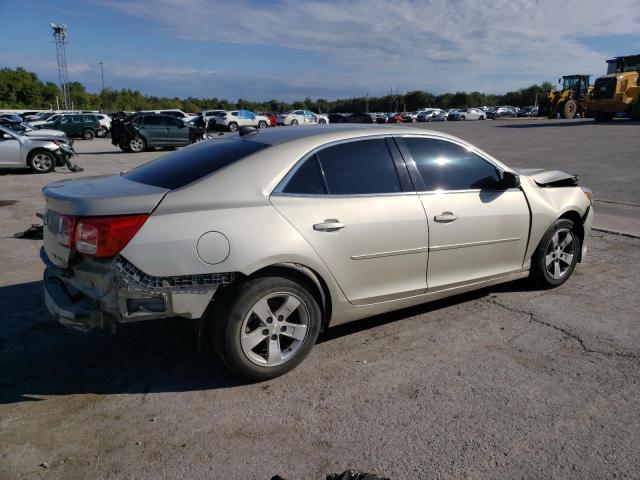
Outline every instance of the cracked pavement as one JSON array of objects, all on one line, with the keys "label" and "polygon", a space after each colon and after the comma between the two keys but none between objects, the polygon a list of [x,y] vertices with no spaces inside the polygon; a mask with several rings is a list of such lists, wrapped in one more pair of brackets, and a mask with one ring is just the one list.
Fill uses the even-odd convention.
[{"label": "cracked pavement", "polygon": [[[183,321],[133,325],[112,336],[99,332],[82,335],[68,334],[49,318],[42,300],[37,240],[19,240],[5,237],[27,227],[40,200],[38,190],[42,175],[0,175],[1,200],[14,199],[19,203],[0,208],[0,263],[4,267],[0,280],[0,479],[68,478],[243,478],[268,479],[277,473],[288,479],[321,479],[328,473],[356,468],[398,479],[426,478],[571,479],[634,478],[640,477],[640,295],[640,240],[597,232],[590,238],[588,257],[564,286],[550,290],[535,290],[524,280],[330,329],[301,366],[287,376],[259,384],[243,384],[225,373],[217,363],[194,356],[191,331]],[[129,157],[115,153],[79,157],[91,174],[130,167]]]}]

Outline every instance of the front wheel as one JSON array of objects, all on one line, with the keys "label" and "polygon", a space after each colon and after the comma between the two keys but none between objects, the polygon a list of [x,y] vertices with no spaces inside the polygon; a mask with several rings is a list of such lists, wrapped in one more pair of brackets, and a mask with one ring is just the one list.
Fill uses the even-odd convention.
[{"label": "front wheel", "polygon": [[263,129],[268,127],[266,126],[268,126],[266,121],[260,121],[258,125],[258,128]]},{"label": "front wheel", "polygon": [[298,121],[296,119],[292,119],[290,124],[291,126],[295,126],[298,125]]},{"label": "front wheel", "polygon": [[90,129],[87,129],[83,131],[83,136],[84,140],[93,140],[95,137],[95,133],[94,131]]},{"label": "front wheel", "polygon": [[560,219],[555,222],[546,233],[537,248],[531,260],[531,278],[537,285],[543,288],[551,288],[561,285],[570,277],[574,270],[581,250],[581,239],[577,234],[573,221],[566,219]]},{"label": "front wheel", "polygon": [[37,151],[30,154],[28,160],[28,165],[34,173],[46,173],[50,172],[54,169],[56,164],[56,160],[53,154],[49,152],[45,151]]},{"label": "front wheel", "polygon": [[319,119],[318,124],[322,125],[327,123],[325,119]]},{"label": "front wheel", "polygon": [[222,299],[222,304],[212,321],[213,344],[216,352],[225,365],[238,374],[252,380],[265,380],[282,375],[296,367],[308,354],[317,340],[321,324],[321,312],[316,298],[302,285],[285,277],[260,277],[240,285],[229,296],[229,300]]},{"label": "front wheel", "polygon": [[228,128],[230,132],[236,132],[238,129],[238,124],[235,122],[231,122],[228,124]]},{"label": "front wheel", "polygon": [[562,105],[561,110],[561,114],[562,118],[569,119],[574,118],[577,112],[577,105],[574,99],[569,99]]}]

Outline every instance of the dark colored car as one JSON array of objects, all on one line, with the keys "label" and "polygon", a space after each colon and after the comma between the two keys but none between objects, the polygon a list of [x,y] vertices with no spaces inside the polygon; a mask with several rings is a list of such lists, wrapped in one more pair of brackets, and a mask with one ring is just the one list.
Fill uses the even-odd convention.
[{"label": "dark colored car", "polygon": [[329,120],[330,124],[339,123],[346,123],[346,117],[344,114],[338,113],[333,113],[328,115]]},{"label": "dark colored car", "polygon": [[111,132],[112,143],[124,151],[138,153],[154,147],[178,147],[185,146],[208,137],[202,128],[185,124],[181,119],[168,115],[137,113],[123,119],[114,119],[112,123]]},{"label": "dark colored car", "polygon": [[266,116],[269,120],[269,126],[274,127],[276,126],[277,118],[277,114],[273,112],[260,112],[259,115]]},{"label": "dark colored car", "polygon": [[487,118],[493,119],[506,118],[516,118],[517,114],[516,110],[512,107],[504,106],[500,106],[502,107],[498,107],[493,111],[487,112]]},{"label": "dark colored car", "polygon": [[402,123],[405,115],[408,113],[406,112],[402,112],[398,113],[392,114],[388,117],[388,123]]},{"label": "dark colored car", "polygon": [[357,112],[359,113],[354,113],[350,115],[346,118],[346,122],[349,123],[375,123],[373,118],[371,114],[363,112]]},{"label": "dark colored car", "polygon": [[50,129],[64,131],[69,138],[79,137],[88,140],[94,139],[101,128],[98,118],[94,115],[88,114],[70,114],[59,116],[54,122],[35,126],[36,129]]}]

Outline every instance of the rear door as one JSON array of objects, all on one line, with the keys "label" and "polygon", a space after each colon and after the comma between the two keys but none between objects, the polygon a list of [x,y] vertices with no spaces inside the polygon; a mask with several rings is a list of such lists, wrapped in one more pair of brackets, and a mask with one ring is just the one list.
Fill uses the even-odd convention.
[{"label": "rear door", "polygon": [[523,191],[517,188],[505,189],[500,187],[500,169],[488,159],[484,158],[464,145],[440,138],[414,137],[402,137],[397,140],[415,182],[422,190],[419,194],[429,221],[429,261],[427,281],[430,289],[440,289],[511,273],[522,269],[529,229],[529,210]]},{"label": "rear door", "polygon": [[272,204],[305,238],[326,264],[349,301],[354,304],[369,304],[423,293],[426,288],[426,273],[428,253],[428,234],[425,213],[419,198],[410,185],[407,171],[392,140],[383,138],[368,138],[333,144],[322,147],[299,163],[271,197]]}]

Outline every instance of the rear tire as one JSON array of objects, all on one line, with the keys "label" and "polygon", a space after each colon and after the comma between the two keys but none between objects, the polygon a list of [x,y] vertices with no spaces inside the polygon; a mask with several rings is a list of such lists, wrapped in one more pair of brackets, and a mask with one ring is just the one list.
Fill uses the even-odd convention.
[{"label": "rear tire", "polygon": [[298,125],[298,121],[296,119],[292,119],[290,125],[292,126],[296,126]]},{"label": "rear tire", "polygon": [[531,260],[530,279],[538,286],[542,288],[553,288],[562,284],[572,275],[581,251],[581,240],[577,232],[573,221],[566,219],[559,219],[548,229],[537,248]]},{"label": "rear tire", "polygon": [[319,119],[318,124],[322,125],[327,123],[325,119]]},{"label": "rear tire", "polygon": [[238,124],[235,122],[231,122],[228,124],[228,128],[230,132],[236,132],[238,129]]},{"label": "rear tire", "polygon": [[260,121],[258,125],[258,128],[261,129],[267,128],[268,125],[267,124],[265,121]]},{"label": "rear tire", "polygon": [[93,130],[89,129],[85,129],[83,132],[83,139],[86,140],[93,140],[95,137],[95,133]]},{"label": "rear tire", "polygon": [[569,99],[565,101],[560,110],[562,118],[567,119],[571,119],[575,117],[577,110],[577,105],[574,99]]},{"label": "rear tire", "polygon": [[221,304],[213,303],[207,314],[212,318],[212,338],[215,351],[224,364],[234,372],[246,378],[258,381],[270,379],[285,374],[300,364],[309,353],[317,340],[321,325],[321,312],[317,300],[303,285],[283,277],[261,277],[246,282],[237,287],[222,299]]},{"label": "rear tire", "polygon": [[137,136],[128,141],[127,147],[129,151],[135,153],[140,153],[146,150],[147,147],[146,142],[143,137]]},{"label": "rear tire", "polygon": [[28,161],[28,165],[33,172],[38,174],[43,173],[48,173],[54,170],[56,165],[56,159],[52,153],[47,151],[40,150],[29,153]]}]

